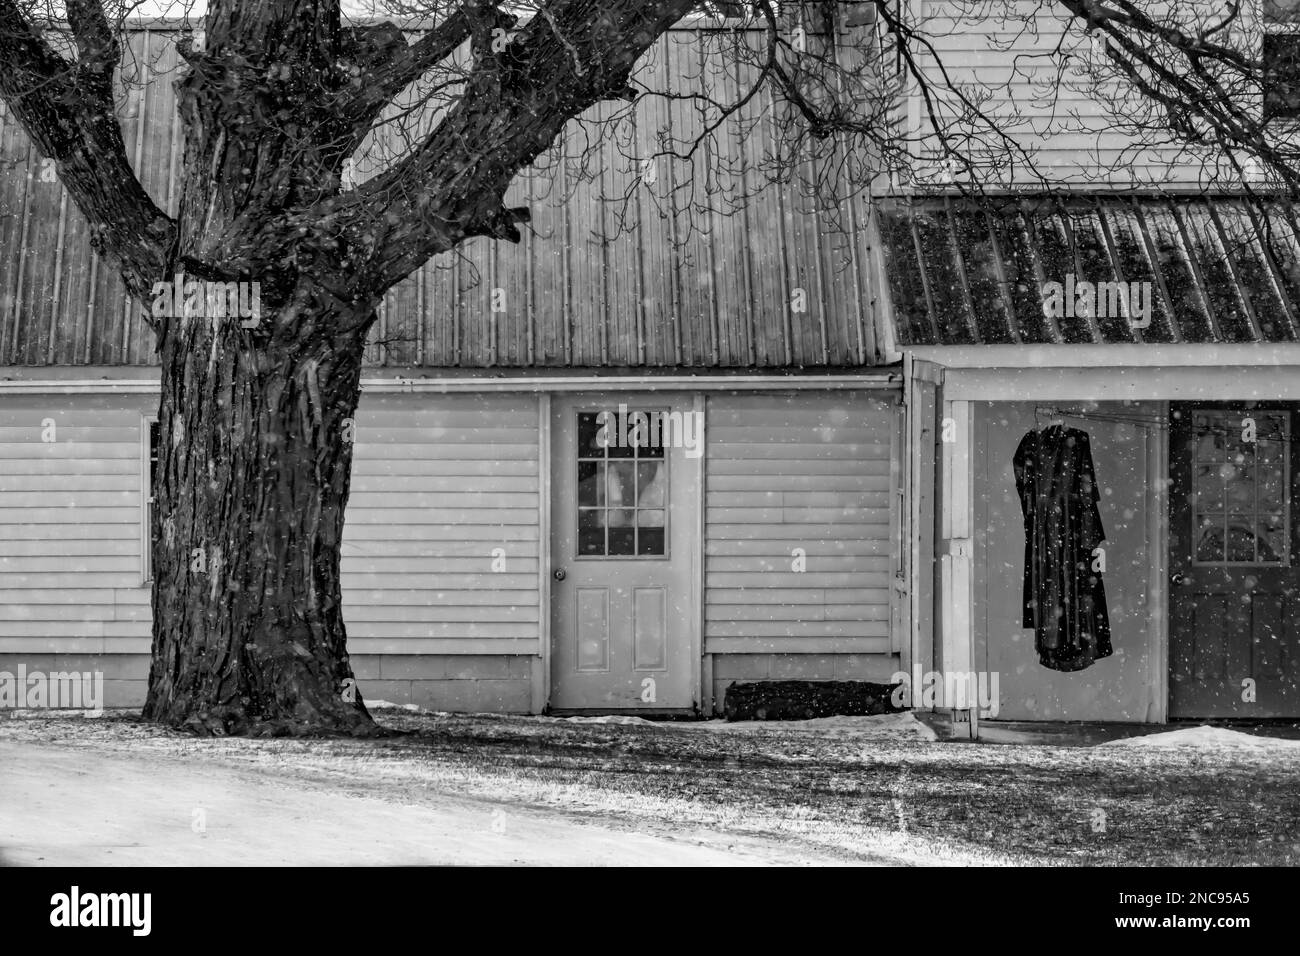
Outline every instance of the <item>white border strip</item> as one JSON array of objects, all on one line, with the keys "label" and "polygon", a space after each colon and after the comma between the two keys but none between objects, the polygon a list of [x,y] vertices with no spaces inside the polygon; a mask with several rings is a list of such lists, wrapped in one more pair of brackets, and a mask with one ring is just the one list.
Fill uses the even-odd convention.
[{"label": "white border strip", "polygon": [[962,369],[1092,368],[1115,367],[1149,368],[1153,367],[1284,366],[1300,366],[1300,343],[1162,344],[1133,344],[1100,345],[1028,345],[938,346],[903,346],[903,351],[949,368]]},{"label": "white border strip", "polygon": [[[788,376],[756,375],[734,376],[652,376],[473,378],[366,378],[361,381],[363,393],[378,393],[587,392],[612,392],[658,390],[765,391],[899,389],[903,384],[900,370],[883,370],[872,374]],[[123,394],[157,394],[161,388],[158,380],[104,378],[91,380],[30,380],[0,379],[0,394],[79,394],[100,393]]]}]

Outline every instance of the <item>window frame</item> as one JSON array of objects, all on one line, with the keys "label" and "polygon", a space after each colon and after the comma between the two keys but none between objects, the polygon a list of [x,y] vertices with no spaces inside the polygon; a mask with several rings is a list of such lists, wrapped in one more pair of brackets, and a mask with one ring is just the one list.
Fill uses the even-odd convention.
[{"label": "window frame", "polygon": [[[597,414],[611,411],[606,407],[581,407],[574,410],[573,424],[575,441],[575,452],[572,462],[574,479],[573,492],[573,521],[574,561],[610,561],[627,562],[668,561],[672,560],[671,525],[672,520],[670,506],[674,477],[670,460],[672,447],[664,444],[662,459],[643,459],[636,455],[626,458],[612,458],[607,454],[602,460],[582,456],[580,445],[576,444],[581,433],[581,415],[586,414]],[[582,461],[604,461],[608,467],[609,461],[624,461],[633,463],[634,473],[637,465],[646,460],[662,461],[668,484],[662,509],[664,514],[663,533],[663,552],[658,554],[581,554],[581,514],[584,509],[578,501],[580,480],[577,476]],[[639,412],[669,415],[670,408],[656,404],[633,407],[628,405],[628,415]],[[642,509],[634,504],[633,509],[634,534],[639,533],[639,526],[635,525],[639,511],[661,509]],[[606,526],[606,553],[608,550],[608,526]],[[606,504],[606,514],[610,510]]]},{"label": "window frame", "polygon": [[[1300,7],[1296,8],[1294,21],[1270,19],[1267,0],[1260,0],[1259,9],[1259,21],[1262,27],[1260,37],[1259,60],[1261,67],[1261,85],[1260,116],[1265,124],[1300,124],[1300,74],[1296,78],[1296,105],[1293,112],[1285,115],[1271,115],[1269,109],[1269,85],[1267,81],[1267,64],[1265,52],[1269,37],[1281,35],[1294,36],[1300,44]],[[1300,71],[1300,57],[1296,65]]]},{"label": "window frame", "polygon": [[140,486],[141,490],[140,563],[140,586],[151,586],[153,579],[152,550],[152,521],[154,497],[153,478],[153,464],[156,448],[154,441],[155,431],[159,421],[156,413],[140,414]]},{"label": "window frame", "polygon": [[[1228,561],[1231,512],[1226,509],[1226,500],[1222,511],[1204,512],[1199,511],[1199,501],[1194,500],[1190,509],[1190,566],[1201,568],[1239,568],[1290,569],[1296,565],[1291,497],[1289,490],[1294,479],[1292,471],[1292,443],[1296,437],[1293,433],[1291,412],[1286,408],[1265,406],[1240,412],[1233,409],[1197,409],[1192,415],[1220,416],[1226,420],[1243,414],[1250,416],[1278,415],[1282,423],[1282,511],[1281,515],[1284,529],[1285,557],[1283,561]],[[1198,557],[1201,527],[1197,519],[1203,514],[1220,514],[1223,519],[1223,560],[1203,560]],[[1199,458],[1199,427],[1193,417],[1192,434],[1193,446],[1190,495],[1198,494],[1197,466],[1203,463]],[[1254,504],[1250,516],[1257,558],[1259,553],[1258,522],[1262,514],[1259,509],[1259,476],[1257,470],[1253,476]],[[1255,444],[1255,464],[1258,464],[1258,440]],[[1226,428],[1228,436],[1234,429]]]}]

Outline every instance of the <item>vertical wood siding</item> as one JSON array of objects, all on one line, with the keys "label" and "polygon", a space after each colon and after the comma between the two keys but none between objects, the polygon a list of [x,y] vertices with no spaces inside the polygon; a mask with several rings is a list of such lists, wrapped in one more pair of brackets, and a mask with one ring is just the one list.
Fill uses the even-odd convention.
[{"label": "vertical wood siding", "polygon": [[[698,104],[650,95],[608,129],[571,123],[565,142],[515,179],[507,204],[528,204],[534,213],[531,231],[519,245],[479,238],[429,263],[389,291],[371,337],[368,359],[371,365],[460,367],[613,366],[861,366],[878,361],[869,318],[860,305],[868,300],[863,237],[846,234],[842,224],[866,218],[819,207],[791,184],[769,187],[743,208],[709,212],[760,183],[758,168],[775,146],[771,101],[758,96],[739,113],[740,128],[726,127],[691,163],[654,159],[654,183],[642,177],[642,162],[661,150],[664,134],[681,140],[702,129]],[[153,364],[153,337],[125,295],[115,272],[90,251],[85,222],[58,182],[41,180],[41,156],[0,104],[0,365]],[[182,142],[173,85],[179,61],[167,29],[131,29],[119,82],[124,140],[145,187],[162,208],[175,211]],[[671,30],[646,57],[637,81],[676,93],[699,91],[703,76],[717,97],[739,97],[754,79],[753,72],[706,54],[694,30]],[[357,180],[362,182],[400,154],[419,130],[408,122],[375,130],[357,157]],[[622,106],[603,103],[586,118],[607,118]],[[794,289],[801,289],[808,303],[801,313],[790,309]]]},{"label": "vertical wood siding", "polygon": [[[833,651],[830,639],[879,638],[870,651],[889,652],[891,593],[891,437],[898,424],[894,405],[862,393],[839,392],[810,395],[715,395],[707,400],[705,649],[758,654],[766,650],[798,650],[797,645],[771,643],[774,638],[819,641],[818,652]],[[806,571],[794,570],[794,548],[806,552]]]}]

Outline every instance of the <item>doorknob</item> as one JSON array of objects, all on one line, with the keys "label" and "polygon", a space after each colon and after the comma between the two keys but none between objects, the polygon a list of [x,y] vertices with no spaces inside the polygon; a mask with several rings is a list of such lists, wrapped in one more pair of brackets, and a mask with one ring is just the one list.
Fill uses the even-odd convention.
[{"label": "doorknob", "polygon": [[1189,576],[1180,572],[1176,572],[1172,574],[1171,579],[1172,583],[1176,585],[1186,586],[1192,584],[1192,578]]},{"label": "doorknob", "polygon": [[556,581],[563,581],[566,577],[566,571],[563,567],[554,569],[553,576]]}]

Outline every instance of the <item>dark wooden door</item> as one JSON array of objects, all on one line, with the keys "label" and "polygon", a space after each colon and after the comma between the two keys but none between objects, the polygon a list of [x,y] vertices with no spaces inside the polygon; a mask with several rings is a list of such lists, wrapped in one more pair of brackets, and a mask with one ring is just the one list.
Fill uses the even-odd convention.
[{"label": "dark wooden door", "polygon": [[1170,486],[1170,718],[1300,716],[1300,545],[1293,502],[1300,487],[1300,470],[1296,456],[1297,416],[1295,407],[1282,403],[1246,403],[1235,405],[1174,405],[1171,409]]}]

